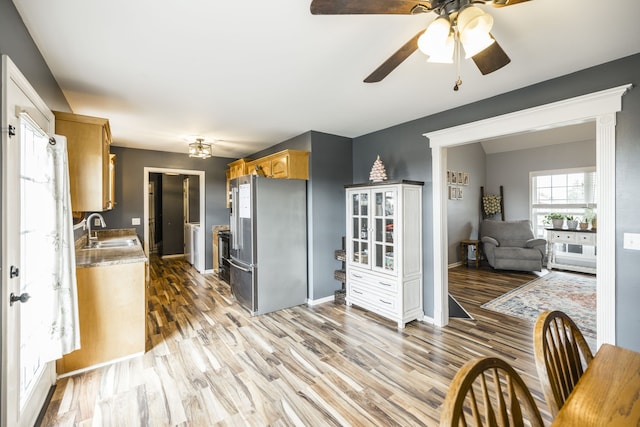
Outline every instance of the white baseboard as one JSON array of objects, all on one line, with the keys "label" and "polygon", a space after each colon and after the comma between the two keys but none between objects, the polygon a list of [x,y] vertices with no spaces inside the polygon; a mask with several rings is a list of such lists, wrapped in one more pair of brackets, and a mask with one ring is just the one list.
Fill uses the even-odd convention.
[{"label": "white baseboard", "polygon": [[422,319],[421,320],[422,322],[430,324],[435,324],[435,322],[433,318],[429,316],[424,315]]},{"label": "white baseboard", "polygon": [[207,269],[202,273],[200,274],[214,274],[215,272],[215,270],[213,269]]},{"label": "white baseboard", "polygon": [[313,306],[329,302],[333,302],[335,298],[332,294],[331,296],[329,296],[313,300],[309,299],[307,299],[307,305],[312,306]]},{"label": "white baseboard", "polygon": [[460,260],[459,262],[453,263],[448,265],[448,269],[454,268],[455,267],[462,266],[462,262]]}]

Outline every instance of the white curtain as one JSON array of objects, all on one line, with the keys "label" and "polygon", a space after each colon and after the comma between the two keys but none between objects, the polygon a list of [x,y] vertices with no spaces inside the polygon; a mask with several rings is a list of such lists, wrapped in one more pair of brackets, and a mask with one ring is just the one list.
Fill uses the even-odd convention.
[{"label": "white curtain", "polygon": [[[23,304],[22,308],[31,312],[21,316],[22,343],[26,346],[23,350],[32,357],[38,357],[41,362],[55,360],[80,347],[77,290],[75,271],[75,252],[70,197],[66,138],[59,136],[50,139],[26,114],[21,114],[22,135],[21,166],[21,197],[22,201],[21,228],[23,279],[23,291],[29,291],[31,298],[28,304]],[[38,356],[33,355],[36,345]]]}]

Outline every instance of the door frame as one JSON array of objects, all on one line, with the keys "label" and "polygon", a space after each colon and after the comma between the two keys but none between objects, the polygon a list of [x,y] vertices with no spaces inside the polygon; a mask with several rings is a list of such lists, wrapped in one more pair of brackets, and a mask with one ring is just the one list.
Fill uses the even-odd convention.
[{"label": "door frame", "polygon": [[[10,114],[17,114],[13,104],[9,99],[9,82],[13,82],[31,102],[28,113],[34,118],[39,117],[47,121],[47,126],[41,126],[50,136],[54,133],[55,117],[46,104],[8,56],[2,54],[2,96],[1,141],[2,147],[0,151],[2,170],[0,174],[2,183],[1,210],[1,230],[2,246],[1,253],[2,267],[0,293],[0,331],[1,335],[0,346],[1,383],[0,388],[0,427],[16,425],[18,421],[15,417],[21,416],[19,393],[20,381],[19,364],[11,352],[16,344],[15,337],[11,337],[9,326],[17,324],[10,316],[10,293],[14,290],[9,276],[10,266],[14,261],[14,256],[10,254],[8,238],[10,231],[10,216],[16,215],[8,210],[13,207],[9,200],[9,186],[16,187],[8,178],[9,173],[14,171],[20,160],[9,156],[11,147],[15,140],[11,140],[8,130]],[[55,361],[47,363],[39,379],[40,384],[32,390],[24,411],[30,418],[20,418],[20,425],[33,425],[46,401],[50,389],[56,382]],[[20,307],[13,306],[14,311]]]},{"label": "door frame", "polygon": [[199,242],[198,249],[201,254],[199,261],[195,267],[201,274],[205,272],[205,212],[205,171],[197,170],[151,167],[144,167],[143,186],[144,213],[143,224],[143,229],[144,249],[146,254],[149,255],[149,227],[148,223],[149,215],[149,195],[148,191],[149,183],[149,173],[169,173],[195,176],[199,176],[199,205],[200,221],[201,225],[198,232]]},{"label": "door frame", "polygon": [[446,175],[448,148],[504,136],[592,121],[596,122],[596,171],[599,187],[597,248],[597,346],[605,343],[616,344],[615,327],[615,248],[615,141],[616,113],[622,110],[622,96],[631,88],[632,83],[605,90],[462,125],[426,133],[422,136],[428,137],[432,155],[434,267],[433,271],[434,325],[443,326],[448,325],[448,288]]}]

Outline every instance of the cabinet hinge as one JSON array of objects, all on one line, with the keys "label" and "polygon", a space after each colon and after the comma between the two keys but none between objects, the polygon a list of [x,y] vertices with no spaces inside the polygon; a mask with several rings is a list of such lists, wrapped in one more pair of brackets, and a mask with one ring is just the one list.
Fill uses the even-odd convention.
[{"label": "cabinet hinge", "polygon": [[9,125],[8,128],[8,133],[9,137],[12,137],[16,135],[16,130],[14,126],[13,125]]}]

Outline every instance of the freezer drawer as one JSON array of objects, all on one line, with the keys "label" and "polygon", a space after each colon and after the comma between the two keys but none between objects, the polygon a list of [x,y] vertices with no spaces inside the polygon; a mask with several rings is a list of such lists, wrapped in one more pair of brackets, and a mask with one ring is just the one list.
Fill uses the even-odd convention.
[{"label": "freezer drawer", "polygon": [[256,310],[256,295],[254,289],[254,280],[252,268],[250,267],[243,266],[232,260],[230,262],[230,278],[231,290],[237,301],[251,312],[251,314],[254,314]]}]

